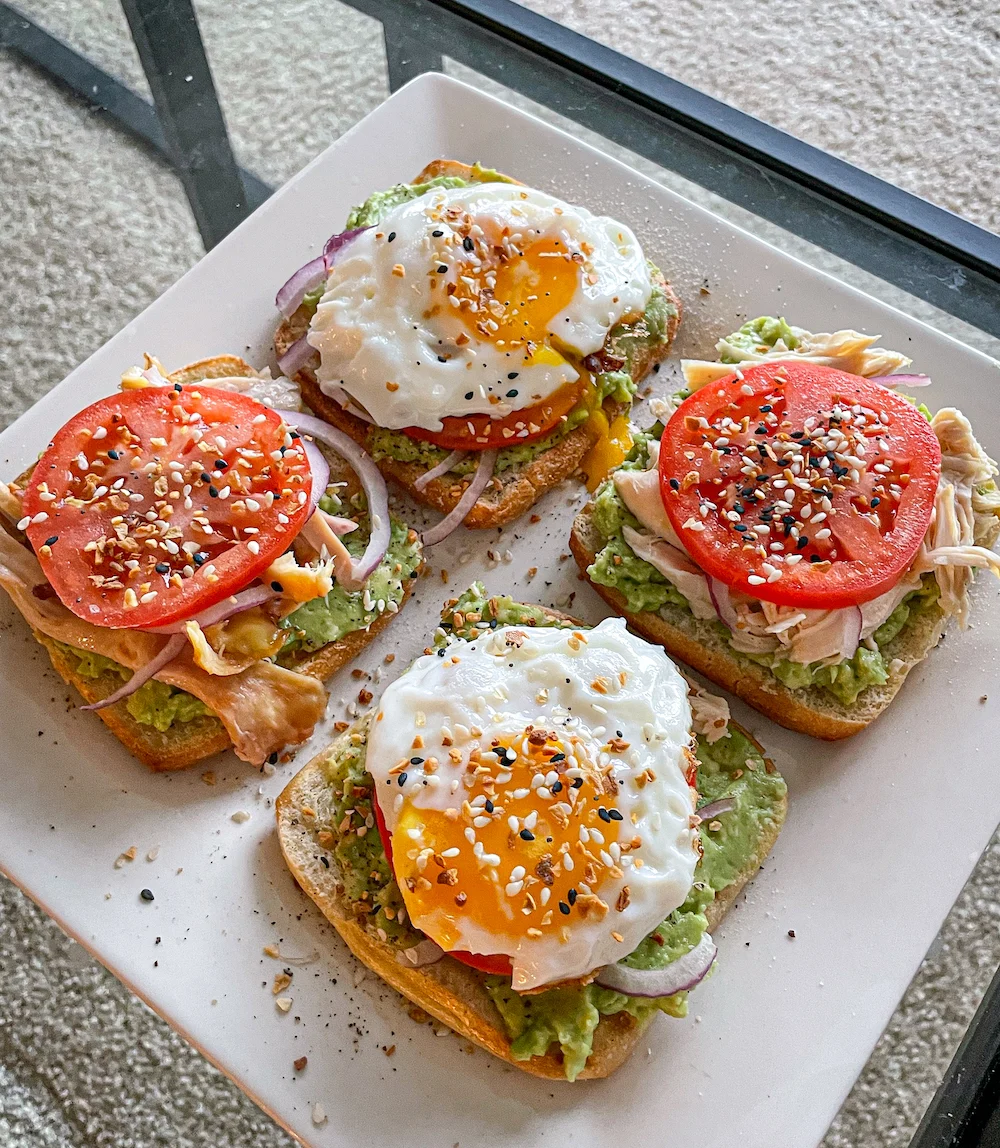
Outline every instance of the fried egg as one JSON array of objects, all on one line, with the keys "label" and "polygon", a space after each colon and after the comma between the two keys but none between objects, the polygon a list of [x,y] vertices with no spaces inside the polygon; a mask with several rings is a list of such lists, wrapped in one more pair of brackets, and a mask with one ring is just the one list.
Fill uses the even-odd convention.
[{"label": "fried egg", "polygon": [[625,316],[642,314],[652,291],[648,268],[635,235],[626,226],[533,189],[499,183],[433,191],[399,206],[352,242],[331,270],[307,339],[322,355],[316,378],[324,392],[387,429],[413,427],[440,431],[443,418],[485,414],[498,419],[540,403],[581,378],[575,363],[602,347],[611,328]]},{"label": "fried egg", "polygon": [[447,951],[508,955],[518,992],[577,978],[628,955],[689,893],[700,852],[694,790],[688,782],[691,717],[685,681],[664,652],[629,632],[617,617],[589,630],[503,627],[421,658],[386,690],[370,728],[366,761],[391,841],[393,866],[411,922]]}]

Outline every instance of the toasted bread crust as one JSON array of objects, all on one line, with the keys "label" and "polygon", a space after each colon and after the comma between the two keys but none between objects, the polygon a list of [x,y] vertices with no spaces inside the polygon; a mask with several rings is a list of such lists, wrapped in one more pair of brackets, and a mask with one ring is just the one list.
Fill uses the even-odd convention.
[{"label": "toasted bread crust", "polygon": [[[417,184],[423,183],[437,177],[456,177],[464,179],[470,182],[490,182],[478,173],[480,169],[453,159],[439,158],[428,163],[415,178],[413,182]],[[520,185],[521,182],[505,175],[504,181]]]},{"label": "toasted bread crust", "polygon": [[643,612],[636,614],[629,611],[624,596],[615,589],[593,582],[587,572],[605,541],[592,523],[592,505],[588,505],[574,520],[569,546],[580,568],[595,591],[642,636],[664,647],[670,653],[782,726],[824,740],[838,740],[860,732],[886,709],[910,672],[940,640],[948,620],[937,606],[922,612],[906,641],[889,650],[897,671],[884,686],[867,687],[852,706],[844,705],[819,686],[794,691],[783,685],[767,668],[742,657],[719,637],[712,622],[699,621],[684,608],[669,605],[660,613]]},{"label": "toasted bread crust", "polygon": [[[584,423],[525,466],[514,468],[496,476],[491,485],[471,509],[463,522],[468,528],[479,529],[502,526],[521,516],[545,493],[576,472],[588,451],[596,443],[600,432]],[[447,514],[458,503],[469,479],[445,476],[431,481],[420,491],[414,485],[427,468],[386,457],[376,463],[383,474],[416,501]],[[343,410],[339,403],[322,392],[311,367],[305,367],[295,375],[305,401],[318,415],[352,437],[359,445],[371,450],[369,423]],[[634,369],[634,379],[637,384],[668,354],[680,323],[681,302],[662,275],[657,282],[675,308],[662,345],[649,349]],[[302,306],[290,318],[281,322],[273,338],[278,359],[308,330],[310,317]],[[440,159],[428,164],[413,182],[422,182],[438,176],[456,176],[476,182],[474,169],[457,161]],[[626,408],[608,399],[603,408],[609,423]]]},{"label": "toasted bread crust", "polygon": [[207,380],[235,377],[254,377],[256,373],[252,366],[239,356],[224,354],[197,361],[170,373],[168,378],[171,383],[187,384]]},{"label": "toasted bread crust", "polygon": [[[448,957],[417,969],[397,961],[397,950],[368,931],[339,886],[336,859],[316,839],[314,826],[324,821],[330,792],[323,765],[353,734],[365,728],[363,724],[344,734],[299,772],[284,790],[276,803],[278,833],[283,855],[298,884],[335,927],[356,957],[404,996],[455,1032],[525,1072],[549,1079],[565,1079],[561,1055],[555,1050],[526,1061],[514,1059],[501,1015],[484,987],[482,974]],[[594,1034],[593,1051],[579,1080],[607,1077],[625,1061],[649,1022],[639,1022],[625,1012],[602,1017]],[[784,814],[784,806],[779,817],[758,844],[758,849],[734,883],[722,891],[707,909],[709,928],[714,929],[744,887],[762,865],[776,840]],[[742,727],[739,731],[758,744]],[[552,617],[565,618],[550,610]]]}]

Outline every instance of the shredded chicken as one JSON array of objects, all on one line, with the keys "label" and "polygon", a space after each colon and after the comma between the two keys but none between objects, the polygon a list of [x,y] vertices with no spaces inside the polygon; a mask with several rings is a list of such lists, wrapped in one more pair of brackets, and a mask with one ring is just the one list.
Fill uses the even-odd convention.
[{"label": "shredded chicken", "polygon": [[241,672],[261,659],[255,655],[249,654],[236,658],[217,651],[209,642],[199,623],[190,619],[185,625],[185,632],[191,647],[191,656],[196,665],[210,675],[224,677],[231,676]]},{"label": "shredded chicken", "polygon": [[709,693],[703,688],[688,679],[690,688],[688,698],[690,704],[692,717],[692,726],[695,732],[703,736],[710,745],[727,735],[730,718],[730,712],[728,704],[724,698]]},{"label": "shredded chicken", "polygon": [[[326,694],[319,680],[262,660],[232,677],[216,677],[195,666],[189,650],[156,674],[156,678],[198,697],[219,717],[231,737],[237,755],[256,765],[287,744],[299,743],[309,737],[326,708]],[[83,651],[99,654],[135,671],[149,661],[161,650],[166,638],[138,631],[98,627],[76,617],[55,597],[38,598],[32,592],[35,587],[48,585],[34,554],[0,529],[0,584],[31,626],[40,633]]]},{"label": "shredded chicken", "polygon": [[323,512],[319,510],[309,521],[300,533],[303,539],[313,547],[321,557],[328,554],[337,581],[349,591],[360,590],[361,586],[354,577],[352,557]]},{"label": "shredded chicken", "polygon": [[955,408],[941,408],[930,421],[942,449],[942,466],[931,523],[914,565],[915,571],[933,573],[940,589],[939,605],[947,615],[956,615],[963,629],[968,623],[968,589],[974,577],[974,568],[986,568],[1000,576],[1000,556],[979,544],[987,535],[1000,497],[996,491],[980,493],[977,488],[989,482],[997,473],[997,466],[984,452],[964,415]]},{"label": "shredded chicken", "polygon": [[717,352],[727,359],[727,363],[699,360],[682,360],[681,367],[687,386],[692,392],[731,374],[740,365],[786,360],[804,360],[865,377],[873,377],[890,374],[910,364],[911,360],[902,354],[874,346],[880,336],[870,336],[848,329],[827,333],[813,333],[797,327],[790,327],[799,344],[792,350],[780,339],[770,348],[750,351],[723,338],[716,345]]},{"label": "shredded chicken", "polygon": [[15,523],[19,521],[23,515],[21,494],[9,484],[0,482],[0,511],[9,519]]},{"label": "shredded chicken", "polygon": [[[873,646],[873,635],[909,593],[920,588],[922,573],[933,572],[941,591],[940,604],[946,615],[956,614],[964,627],[968,617],[968,590],[975,568],[988,568],[1000,577],[1000,556],[980,544],[989,536],[1000,508],[1000,491],[978,489],[991,480],[998,470],[976,439],[967,418],[954,408],[942,408],[930,422],[942,448],[942,470],[930,526],[916,559],[893,589],[859,607],[832,610],[805,610],[765,602],[743,595],[728,596],[737,623],[730,628],[732,646],[740,652],[755,654],[771,653],[793,662],[835,664],[853,656],[860,643]],[[695,617],[705,619],[718,616],[706,577],[684,548],[663,509],[657,466],[659,443],[652,443],[648,470],[618,471],[614,477],[616,492],[644,529],[642,533],[626,525],[622,533],[632,550],[666,577],[685,596]]]},{"label": "shredded chicken", "polygon": [[334,563],[330,559],[318,565],[300,565],[296,559],[294,552],[290,550],[283,554],[268,567],[263,576],[264,582],[268,584],[280,583],[283,597],[300,604],[329,594],[333,586]]},{"label": "shredded chicken", "polygon": [[626,524],[623,529],[625,540],[637,555],[656,569],[684,595],[694,616],[700,619],[709,619],[717,616],[709,591],[706,576],[686,553],[653,534],[642,534]]}]

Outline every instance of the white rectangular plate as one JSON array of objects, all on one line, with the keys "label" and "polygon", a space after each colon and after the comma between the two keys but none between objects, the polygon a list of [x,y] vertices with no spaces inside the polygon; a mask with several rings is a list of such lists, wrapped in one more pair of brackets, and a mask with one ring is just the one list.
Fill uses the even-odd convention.
[{"label": "white rectangular plate", "polygon": [[[784,731],[737,705],[736,712],[770,750],[790,783],[790,817],[772,858],[720,931],[719,972],[693,995],[687,1021],[659,1018],[632,1059],[608,1082],[569,1085],[538,1081],[409,1019],[397,996],[359,968],[283,867],[273,829],[273,801],[295,766],[267,780],[229,755],[212,764],[218,784],[206,785],[199,768],[174,776],[152,776],[129,757],[93,716],[75,712],[19,616],[0,594],[0,865],[23,889],[293,1133],[310,1145],[594,1146],[622,1142],[636,1148],[663,1144],[809,1146],[821,1138],[1000,818],[994,755],[986,751],[988,722],[998,702],[996,585],[982,578],[972,630],[951,637],[911,678],[888,714],[861,736],[830,746]],[[31,460],[69,413],[115,388],[120,373],[148,349],[171,367],[225,350],[268,362],[275,289],[370,192],[413,177],[433,157],[476,159],[631,224],[685,301],[682,351],[705,353],[746,314],[777,313],[814,330],[847,325],[879,333],[935,379],[931,403],[961,405],[997,454],[996,363],[776,251],[571,137],[451,79],[427,75],[415,80],[322,154],[153,305],[0,436],[0,474],[10,478]],[[359,664],[372,671],[394,650],[386,681],[424,647],[445,596],[481,576],[489,587],[525,599],[565,604],[595,623],[605,610],[561,555],[583,489],[568,485],[541,503],[542,523],[454,537],[430,556],[436,572]],[[295,970],[290,1013],[278,1013],[269,985],[281,966],[261,951],[280,939],[284,954],[321,953],[315,964]],[[360,686],[347,670],[332,682],[331,720],[341,717]],[[328,740],[328,725],[297,756],[300,764]],[[513,560],[491,566],[484,553],[491,543]],[[115,870],[114,859],[134,844],[139,858]],[[317,1128],[310,1117],[318,1101],[329,1119]],[[309,1067],[298,1076],[291,1063],[304,1054]],[[242,825],[230,819],[240,809],[253,815]]]}]

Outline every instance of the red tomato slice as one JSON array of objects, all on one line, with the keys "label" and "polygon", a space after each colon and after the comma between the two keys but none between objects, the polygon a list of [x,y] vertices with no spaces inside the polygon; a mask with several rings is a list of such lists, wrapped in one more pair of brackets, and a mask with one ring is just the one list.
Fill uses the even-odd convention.
[{"label": "red tomato slice", "polygon": [[251,584],[289,545],[307,517],[312,478],[306,454],[277,413],[247,396],[197,385],[131,390],[103,398],[76,415],[58,432],[35,467],[24,496],[27,534],[44,572],[62,602],[78,616],[99,626],[141,628],[168,624],[191,616]]},{"label": "red tomato slice", "polygon": [[583,397],[587,384],[584,378],[577,382],[563,386],[542,403],[516,411],[501,419],[495,420],[484,414],[474,414],[467,417],[447,417],[442,420],[443,430],[431,431],[416,427],[404,428],[403,433],[417,440],[430,442],[444,449],[474,451],[515,446],[536,440],[550,433]]},{"label": "red tomato slice", "polygon": [[752,597],[790,606],[831,609],[863,603],[890,590],[913,560],[929,526],[941,465],[940,446],[926,419],[907,400],[875,382],[813,363],[779,362],[752,367],[694,393],[677,408],[663,432],[659,456],[661,494],[668,517],[694,561],[711,576]]},{"label": "red tomato slice", "polygon": [[[503,954],[491,955],[482,955],[459,951],[452,951],[447,954],[462,963],[486,973],[509,976],[513,972],[509,958]],[[376,824],[387,860],[392,869],[392,849],[391,840],[377,797],[373,802]]]},{"label": "red tomato slice", "polygon": [[468,966],[489,974],[506,976],[510,977],[513,971],[511,962],[507,956],[500,954],[487,955],[456,951],[452,951],[448,955]]}]

